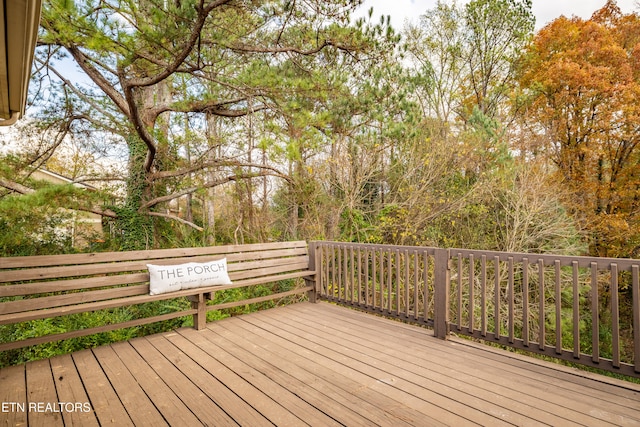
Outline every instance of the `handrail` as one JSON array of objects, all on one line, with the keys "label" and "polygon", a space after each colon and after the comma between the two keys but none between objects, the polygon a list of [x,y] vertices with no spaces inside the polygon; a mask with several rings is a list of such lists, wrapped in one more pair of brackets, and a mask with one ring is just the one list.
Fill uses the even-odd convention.
[{"label": "handrail", "polygon": [[434,335],[443,339],[451,332],[514,348],[630,376],[640,377],[640,260],[515,253],[489,251],[331,242],[312,242],[310,249],[318,273],[316,285],[320,298],[434,328]]}]

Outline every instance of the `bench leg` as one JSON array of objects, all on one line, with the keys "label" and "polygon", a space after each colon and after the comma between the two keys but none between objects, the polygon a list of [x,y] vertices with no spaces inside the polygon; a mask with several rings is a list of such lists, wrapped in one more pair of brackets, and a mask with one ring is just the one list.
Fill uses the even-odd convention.
[{"label": "bench leg", "polygon": [[311,290],[307,292],[308,300],[312,303],[317,303],[319,300],[320,289],[319,286],[319,275],[316,271],[316,265],[320,265],[318,255],[320,254],[316,251],[316,243],[312,242],[308,245],[309,261],[309,271],[315,273],[304,278],[306,286],[312,286]]},{"label": "bench leg", "polygon": [[309,302],[313,303],[317,303],[319,301],[318,294],[318,290],[317,288],[315,276],[309,278],[307,277],[304,278],[306,287],[307,286],[314,286],[312,287],[314,288],[307,292],[307,295]]},{"label": "bench leg", "polygon": [[202,294],[195,295],[190,298],[192,308],[198,310],[193,316],[194,329],[201,330],[206,327],[206,302],[205,295],[201,293]]}]

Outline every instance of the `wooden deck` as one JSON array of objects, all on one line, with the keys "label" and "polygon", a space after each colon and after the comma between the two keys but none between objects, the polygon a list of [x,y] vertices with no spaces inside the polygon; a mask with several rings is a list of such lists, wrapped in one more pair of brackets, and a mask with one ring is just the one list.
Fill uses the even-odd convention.
[{"label": "wooden deck", "polygon": [[593,425],[640,425],[640,386],[570,369],[455,339],[444,341],[433,338],[432,331],[325,303],[301,303],[211,323],[202,331],[186,328],[0,370],[0,426],[9,425],[147,425],[151,426],[240,425],[252,426],[345,425],[429,426],[434,425]]}]

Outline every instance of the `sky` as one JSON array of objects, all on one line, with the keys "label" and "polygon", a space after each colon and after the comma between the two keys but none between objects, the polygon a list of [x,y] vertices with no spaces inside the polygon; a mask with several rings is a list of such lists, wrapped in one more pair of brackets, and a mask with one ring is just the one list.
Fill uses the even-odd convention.
[{"label": "sky", "polygon": [[[437,0],[365,0],[355,17],[365,16],[370,7],[374,7],[373,21],[377,22],[381,15],[391,15],[391,25],[397,30],[402,30],[406,19],[417,22],[417,17],[426,11],[435,7]],[[536,18],[536,30],[541,28],[561,15],[568,17],[575,16],[586,19],[590,18],[592,14],[606,4],[606,0],[533,0],[532,10]],[[616,0],[623,13],[640,12],[639,0]],[[458,0],[459,5],[467,2],[464,0]]]}]

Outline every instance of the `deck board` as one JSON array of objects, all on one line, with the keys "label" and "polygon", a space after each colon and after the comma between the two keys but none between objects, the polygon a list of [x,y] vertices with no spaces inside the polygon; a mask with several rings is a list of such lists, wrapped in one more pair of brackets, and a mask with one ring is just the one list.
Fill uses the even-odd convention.
[{"label": "deck board", "polygon": [[[481,411],[474,411],[454,400],[432,389],[433,384],[420,384],[413,379],[407,380],[403,374],[393,363],[395,358],[389,358],[384,365],[364,351],[360,352],[357,346],[357,338],[348,344],[338,338],[336,332],[337,326],[328,327],[328,331],[317,328],[313,331],[309,331],[299,325],[292,325],[272,316],[276,313],[269,313],[264,320],[270,325],[272,330],[281,337],[297,342],[314,353],[325,358],[323,365],[326,369],[333,369],[344,375],[349,375],[351,371],[359,373],[357,381],[365,387],[370,387],[386,395],[393,395],[395,400],[405,403],[413,409],[431,417],[456,425],[464,422],[470,418],[475,423],[489,422],[493,425],[500,425],[500,420],[489,416]],[[381,344],[375,351],[383,350]]]},{"label": "deck board", "polygon": [[271,423],[257,411],[229,389],[220,381],[202,366],[192,361],[179,347],[177,347],[163,336],[156,335],[148,338],[149,342],[156,348],[165,355],[169,361],[187,377],[207,396],[213,401],[218,408],[228,414],[231,419],[236,420],[237,424],[244,425],[259,426],[271,426]]},{"label": "deck board", "polygon": [[[0,370],[0,400],[25,404],[27,411],[0,411],[0,425],[177,425],[255,426],[340,425],[354,426],[451,425],[593,425],[640,426],[640,386],[588,373],[454,338],[444,341],[433,338],[431,330],[328,304],[301,303],[210,323],[203,331],[185,328]],[[91,412],[28,412],[29,403],[84,402],[90,402]]]},{"label": "deck board", "polygon": [[4,404],[0,413],[1,426],[27,426],[27,411],[17,405],[23,405],[27,402],[26,395],[25,364],[14,366],[6,368],[0,370],[0,404]]},{"label": "deck board", "polygon": [[91,408],[80,406],[84,402],[88,402],[88,398],[77,371],[71,355],[68,354],[52,358],[50,362],[58,398],[59,402],[66,402],[67,405],[73,405],[73,410],[61,412],[63,419],[65,425],[80,425],[88,427],[99,426],[98,421],[91,412],[84,410]]},{"label": "deck board", "polygon": [[[344,345],[350,341],[359,345],[353,350],[372,355],[374,359],[387,356],[391,362],[391,372],[404,373],[413,378],[428,379],[428,389],[437,384],[434,390],[471,407],[491,413],[511,423],[523,426],[529,418],[553,425],[600,425],[610,415],[614,420],[616,416],[603,411],[596,417],[588,415],[592,408],[588,403],[596,395],[611,402],[610,395],[587,387],[579,387],[574,385],[570,395],[552,393],[539,394],[549,388],[549,384],[540,377],[532,377],[512,368],[503,354],[491,359],[492,353],[479,352],[462,374],[460,370],[450,367],[457,361],[462,367],[468,359],[439,346],[424,347],[424,332],[416,328],[405,330],[401,336],[397,334],[398,326],[373,318],[365,327],[374,327],[387,344],[393,344],[381,349],[376,347],[378,341],[365,341],[359,338],[366,333],[357,321],[349,322],[349,316],[340,316],[342,322],[338,325],[327,319],[319,319],[319,325],[329,329],[333,337],[340,337]],[[303,330],[302,325],[313,326],[312,319],[298,313],[293,317],[283,312],[278,317],[278,321],[296,325]],[[638,417],[638,401],[633,402],[636,408],[626,408],[623,404],[632,402],[627,399],[619,403],[621,412],[631,417]],[[512,413],[499,409],[507,406],[513,409]],[[489,363],[482,363],[489,356]],[[482,400],[491,397],[489,402]]]},{"label": "deck board", "polygon": [[[181,330],[180,333],[172,334],[168,335],[168,339],[175,345],[181,349],[191,358],[204,367],[222,383],[227,387],[241,399],[261,414],[268,420],[278,425],[301,425],[302,421],[252,383],[246,381],[237,373],[230,369],[213,357],[197,344],[202,340],[198,340],[200,334],[191,334],[191,330]],[[190,339],[184,336],[194,335]]]},{"label": "deck board", "polygon": [[[116,360],[113,361],[106,366],[101,367],[91,350],[85,350],[76,352],[71,355],[76,367],[78,374],[87,393],[88,398],[93,411],[100,425],[112,425],[133,426],[134,424],[124,406],[122,402],[127,400],[124,394],[118,396],[117,392],[118,390],[116,381],[110,382],[105,373],[114,368],[117,369]],[[142,401],[140,408],[144,408]],[[98,352],[103,348],[95,349]]]},{"label": "deck board", "polygon": [[[519,425],[525,425],[533,420],[554,425],[572,425],[571,420],[542,412],[531,405],[531,396],[537,390],[529,389],[530,394],[520,393],[523,401],[518,401],[514,395],[517,391],[481,381],[470,381],[470,376],[464,375],[448,366],[450,361],[443,355],[436,359],[432,353],[416,347],[413,352],[407,352],[406,339],[392,335],[385,335],[385,342],[390,345],[379,349],[376,342],[366,341],[362,338],[364,332],[353,323],[338,325],[326,324],[337,343],[345,348],[348,344],[351,350],[347,356],[351,357],[355,354],[376,354],[380,357],[370,356],[360,360],[372,365],[380,364],[387,356],[390,362],[387,374],[416,384],[441,395],[452,402],[458,403],[447,408],[479,424],[498,423],[485,417],[480,418],[478,413],[487,413],[508,423]],[[287,316],[282,316],[292,323],[298,321]],[[301,318],[298,323],[306,323],[309,319]],[[434,363],[435,360],[444,360],[444,363]],[[504,410],[507,406],[512,410]],[[321,324],[327,323],[322,319]],[[383,334],[379,328],[378,333]]]},{"label": "deck board", "polygon": [[220,344],[210,338],[211,331],[200,332],[191,329],[182,331],[185,336],[226,367],[247,382],[251,384],[266,396],[284,408],[298,419],[296,423],[303,421],[313,425],[334,426],[339,424],[323,412],[295,393],[289,388],[277,381],[270,380],[271,369],[267,366],[261,370],[251,365],[250,357],[237,358],[230,353],[232,344],[227,347]]},{"label": "deck board", "polygon": [[26,365],[26,379],[27,399],[31,404],[35,403],[35,409],[28,411],[28,425],[36,427],[55,427],[64,425],[61,414],[53,409],[48,412],[47,404],[53,405],[59,401],[53,378],[49,359],[35,361]]},{"label": "deck board", "polygon": [[[226,322],[215,332],[222,336],[234,341],[246,351],[269,362],[298,379],[308,387],[311,387],[324,395],[322,399],[344,406],[357,413],[374,424],[391,424],[395,426],[412,425],[419,424],[420,419],[404,405],[400,403],[389,405],[389,398],[383,394],[368,388],[363,388],[360,383],[329,369],[318,369],[319,365],[315,364],[309,365],[309,358],[295,352],[295,344],[285,340],[278,342],[271,336],[269,340],[264,340],[263,330],[247,324],[242,325],[238,322]],[[386,405],[386,410],[381,409],[381,405]]]},{"label": "deck board", "polygon": [[[107,381],[102,383],[98,389],[100,390],[112,387],[116,395],[114,403],[121,403],[129,418],[133,425],[148,426],[162,426],[167,424],[160,411],[153,403],[145,392],[141,385],[129,370],[114,350],[114,345],[99,347],[93,350],[93,354],[95,357],[95,365],[92,370],[102,370],[106,375]],[[92,365],[94,360],[89,359]],[[94,401],[92,398],[91,402],[93,406]]]}]

